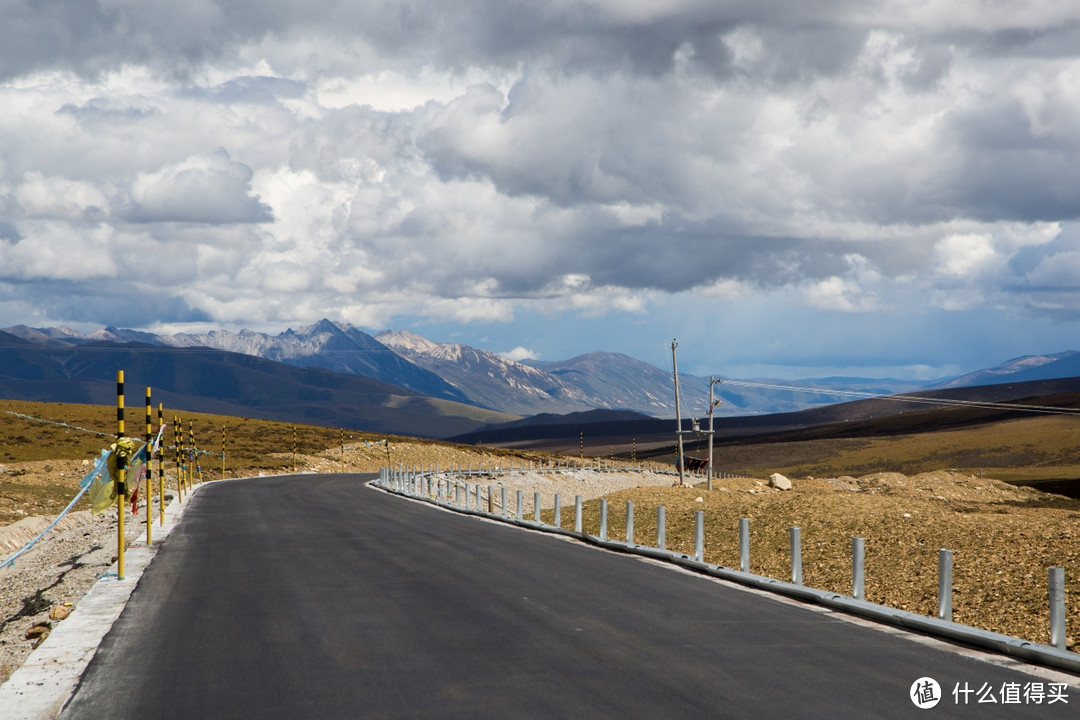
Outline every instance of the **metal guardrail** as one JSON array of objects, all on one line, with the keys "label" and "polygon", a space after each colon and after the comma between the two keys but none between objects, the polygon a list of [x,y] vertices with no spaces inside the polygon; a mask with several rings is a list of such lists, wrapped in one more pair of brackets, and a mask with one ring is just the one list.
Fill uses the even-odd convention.
[{"label": "metal guardrail", "polygon": [[[505,486],[499,504],[500,512],[494,512],[495,501],[492,487],[488,485],[488,510],[482,509],[480,484],[470,491],[467,483],[447,479],[444,498],[442,475],[490,476],[512,472],[504,469],[469,472],[395,468],[382,468],[378,479],[370,484],[384,490],[465,514],[474,515],[538,531],[568,536],[597,546],[661,560],[714,577],[824,606],[830,609],[919,632],[961,642],[1034,663],[1080,674],[1080,654],[1064,649],[1064,594],[1054,583],[1056,567],[1051,569],[1051,637],[1060,641],[1060,648],[952,622],[951,612],[939,617],[930,617],[869,602],[863,598],[861,551],[863,538],[853,538],[853,596],[810,588],[801,584],[801,540],[796,528],[792,528],[792,581],[788,582],[749,573],[749,534],[746,519],[740,521],[740,570],[705,563],[703,559],[703,512],[696,511],[695,534],[695,551],[693,556],[666,550],[663,513],[658,514],[658,548],[633,542],[632,504],[628,509],[627,537],[626,542],[607,538],[607,501],[602,497],[600,535],[596,537],[582,531],[581,496],[576,496],[574,531],[541,522],[539,508],[534,495],[534,520],[524,519],[522,511],[522,491],[517,491],[515,513],[508,513]],[[940,593],[939,616],[946,602],[944,593]],[[556,519],[560,509],[556,494]],[[582,470],[571,465],[567,470]],[[635,471],[624,467],[620,472]],[[947,605],[951,610],[951,593]]]}]

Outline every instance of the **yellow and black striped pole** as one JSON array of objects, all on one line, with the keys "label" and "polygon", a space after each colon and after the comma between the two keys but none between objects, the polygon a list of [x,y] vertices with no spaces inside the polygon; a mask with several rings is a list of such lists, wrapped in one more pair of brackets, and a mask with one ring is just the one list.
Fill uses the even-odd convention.
[{"label": "yellow and black striped pole", "polygon": [[190,461],[188,463],[188,489],[193,490],[195,486],[195,466],[199,461],[199,453],[195,451],[195,423],[192,421],[188,421],[188,449]]},{"label": "yellow and black striped pole", "polygon": [[340,437],[341,453],[341,471],[344,475],[345,469],[345,460],[344,437],[343,428],[339,428]]},{"label": "yellow and black striped pole", "polygon": [[119,580],[124,580],[125,524],[126,470],[126,458],[121,450],[120,443],[124,435],[124,370],[117,370],[117,445],[116,450],[117,468],[116,487],[117,493],[118,527],[117,575]]},{"label": "yellow and black striped pole", "polygon": [[297,434],[295,425],[292,426],[293,442],[292,454],[293,466],[293,473],[295,474],[297,471]]},{"label": "yellow and black striped pole", "polygon": [[226,447],[226,428],[224,424],[222,424],[222,466],[221,479],[225,479],[225,469]]},{"label": "yellow and black striped pole", "polygon": [[158,405],[158,427],[159,431],[162,435],[162,443],[157,454],[158,466],[158,488],[160,525],[164,526],[165,515],[164,492],[164,452],[165,450],[163,428],[163,406],[160,402]]},{"label": "yellow and black striped pole", "polygon": [[182,503],[183,497],[183,470],[182,447],[182,421],[178,416],[174,416],[174,443],[178,498]]},{"label": "yellow and black striped pole", "polygon": [[190,450],[194,444],[194,440],[191,436],[194,431],[194,421],[188,420],[188,443],[184,447],[185,456],[183,461],[187,463],[188,473],[187,472],[188,489],[189,494],[194,485],[195,468],[191,465],[194,465],[194,453]]},{"label": "yellow and black striped pole", "polygon": [[146,543],[149,548],[152,542],[152,504],[153,494],[152,475],[153,443],[151,388],[147,386],[145,402],[145,438],[146,446],[145,450],[146,486]]}]

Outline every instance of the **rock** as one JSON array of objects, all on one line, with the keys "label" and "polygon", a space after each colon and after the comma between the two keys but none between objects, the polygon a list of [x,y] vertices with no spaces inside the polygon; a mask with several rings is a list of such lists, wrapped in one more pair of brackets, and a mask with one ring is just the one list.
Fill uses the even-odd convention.
[{"label": "rock", "polygon": [[781,490],[792,490],[792,484],[790,480],[781,474],[775,473],[769,477],[769,486]]},{"label": "rock", "polygon": [[51,630],[51,624],[46,622],[34,626],[25,632],[25,639],[32,640],[39,638],[47,637]]},{"label": "rock", "polygon": [[695,502],[703,502],[703,497],[697,497],[695,500]]},{"label": "rock", "polygon": [[74,608],[62,605],[55,605],[50,609],[49,618],[52,620],[64,620],[69,616]]}]

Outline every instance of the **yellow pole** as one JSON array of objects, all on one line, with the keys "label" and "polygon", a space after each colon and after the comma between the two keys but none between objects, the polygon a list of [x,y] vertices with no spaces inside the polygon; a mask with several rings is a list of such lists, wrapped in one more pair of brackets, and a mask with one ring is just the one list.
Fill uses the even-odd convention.
[{"label": "yellow pole", "polygon": [[116,480],[118,519],[118,530],[117,575],[119,580],[124,580],[125,524],[126,472],[126,459],[121,452],[119,444],[124,435],[124,370],[118,370],[117,375],[117,447],[116,451],[117,463],[117,476]]},{"label": "yellow pole", "polygon": [[188,426],[188,442],[187,446],[188,458],[188,487],[190,493],[193,490],[194,482],[194,471],[195,457],[194,448],[193,421],[189,421]]},{"label": "yellow pole", "polygon": [[[165,517],[164,494],[164,473],[163,460],[165,447],[164,446],[164,438],[162,432],[162,444],[157,455],[158,465],[158,487],[159,505],[160,525],[163,526]],[[158,427],[160,433],[163,426],[163,404],[158,403]]]},{"label": "yellow pole", "polygon": [[152,416],[151,387],[146,387],[145,414],[146,427],[145,434],[146,448],[145,452],[146,482],[146,543],[149,548],[152,542],[152,502],[153,496],[152,473],[152,461],[153,457],[152,442]]},{"label": "yellow pole", "polygon": [[292,428],[293,436],[293,448],[292,450],[293,468],[294,475],[297,471],[297,440],[296,429],[295,424]]},{"label": "yellow pole", "polygon": [[222,468],[221,479],[225,479],[225,468],[226,446],[226,428],[224,424],[222,426]]},{"label": "yellow pole", "polygon": [[345,458],[344,441],[344,437],[343,428],[339,428],[341,449],[341,472],[344,473],[345,471]]},{"label": "yellow pole", "polygon": [[182,420],[178,416],[174,416],[174,445],[176,462],[177,487],[179,500],[182,502],[183,496],[184,484],[182,439],[183,435]]}]

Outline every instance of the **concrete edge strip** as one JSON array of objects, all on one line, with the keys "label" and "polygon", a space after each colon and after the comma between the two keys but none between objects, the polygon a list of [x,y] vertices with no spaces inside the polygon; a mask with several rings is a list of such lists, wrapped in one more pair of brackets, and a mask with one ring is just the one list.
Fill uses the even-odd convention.
[{"label": "concrete edge strip", "polygon": [[821,605],[833,610],[909,630],[964,643],[1036,664],[1080,675],[1080,654],[1010,636],[868,602],[833,592],[820,590],[698,561],[691,556],[651,547],[600,538],[531,520],[460,507],[421,495],[414,495],[380,485],[378,480],[372,480],[368,486],[393,494],[427,503],[462,514],[472,515],[551,534],[561,535],[611,550],[644,556],[672,563],[681,567],[742,585]]},{"label": "concrete edge strip", "polygon": [[165,508],[166,524],[154,528],[152,545],[147,547],[145,531],[125,550],[125,578],[121,581],[116,578],[117,564],[113,563],[106,576],[99,579],[77,604],[69,617],[58,623],[46,639],[9,678],[0,688],[0,703],[5,720],[51,720],[59,714],[74,692],[85,669],[96,653],[100,643],[122,612],[146,568],[150,564],[160,545],[179,522],[190,499],[205,483],[193,487],[182,504],[176,498]]}]

